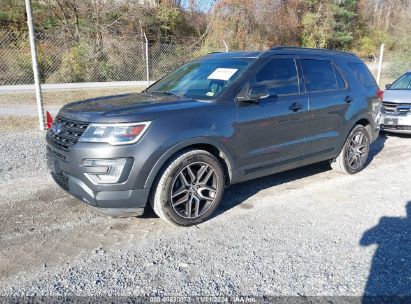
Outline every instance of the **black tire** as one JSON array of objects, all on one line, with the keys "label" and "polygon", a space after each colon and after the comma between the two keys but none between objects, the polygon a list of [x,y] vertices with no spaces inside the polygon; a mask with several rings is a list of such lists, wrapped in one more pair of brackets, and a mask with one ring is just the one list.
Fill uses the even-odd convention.
[{"label": "black tire", "polygon": [[205,221],[212,215],[222,199],[225,183],[224,173],[220,162],[215,156],[208,152],[203,150],[187,150],[177,155],[167,163],[157,181],[151,200],[151,204],[156,214],[162,219],[175,225],[184,226],[191,226]]},{"label": "black tire", "polygon": [[352,130],[349,135],[340,153],[336,158],[331,161],[331,166],[335,171],[346,174],[354,174],[360,172],[364,167],[367,161],[369,153],[370,147],[370,138],[368,130],[364,126],[360,125],[356,125]]}]

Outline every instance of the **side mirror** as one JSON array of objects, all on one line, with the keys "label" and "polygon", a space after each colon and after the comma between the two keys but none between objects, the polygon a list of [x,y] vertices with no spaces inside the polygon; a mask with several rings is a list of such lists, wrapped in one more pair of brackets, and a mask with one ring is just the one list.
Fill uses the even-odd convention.
[{"label": "side mirror", "polygon": [[267,87],[263,85],[260,85],[256,86],[252,86],[249,90],[247,94],[243,94],[236,97],[238,101],[247,102],[251,102],[256,103],[260,100],[269,97],[270,95],[269,91]]},{"label": "side mirror", "polygon": [[386,89],[390,89],[388,88],[392,85],[390,84],[386,84],[385,87]]}]

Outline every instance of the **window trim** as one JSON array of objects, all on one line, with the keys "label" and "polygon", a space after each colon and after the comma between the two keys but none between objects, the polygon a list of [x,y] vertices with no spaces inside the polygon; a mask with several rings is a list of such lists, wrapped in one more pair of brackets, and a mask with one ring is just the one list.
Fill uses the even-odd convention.
[{"label": "window trim", "polygon": [[[316,93],[329,92],[333,92],[341,90],[346,90],[348,87],[348,83],[338,67],[335,63],[331,58],[319,58],[301,57],[300,60],[299,58],[302,72],[302,77],[304,85],[305,93]],[[330,62],[333,69],[334,74],[337,87],[337,88],[333,89],[310,91],[307,90],[305,77],[304,75],[303,60],[309,60],[326,61]],[[345,88],[338,88],[338,84],[336,75],[335,70],[337,70],[340,74],[343,79],[345,84]]]}]

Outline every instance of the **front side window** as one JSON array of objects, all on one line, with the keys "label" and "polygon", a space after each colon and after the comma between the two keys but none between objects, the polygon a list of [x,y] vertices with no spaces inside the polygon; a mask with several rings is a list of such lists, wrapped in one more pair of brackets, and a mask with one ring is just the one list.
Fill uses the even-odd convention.
[{"label": "front side window", "polygon": [[298,77],[295,60],[291,58],[276,58],[267,63],[259,72],[257,72],[250,82],[248,86],[265,86],[268,90],[270,95],[282,95],[295,94],[299,93],[299,86]]},{"label": "front side window", "polygon": [[389,88],[391,90],[411,90],[411,73],[408,73],[402,76],[392,84]]},{"label": "front side window", "polygon": [[252,63],[255,59],[231,58],[224,59],[204,59],[190,62],[163,78],[146,90],[150,93],[165,93],[199,99],[214,99],[227,89]]},{"label": "front side window", "polygon": [[345,83],[338,71],[334,69],[332,62],[330,60],[303,59],[302,64],[305,85],[307,92],[327,91],[345,87]]}]

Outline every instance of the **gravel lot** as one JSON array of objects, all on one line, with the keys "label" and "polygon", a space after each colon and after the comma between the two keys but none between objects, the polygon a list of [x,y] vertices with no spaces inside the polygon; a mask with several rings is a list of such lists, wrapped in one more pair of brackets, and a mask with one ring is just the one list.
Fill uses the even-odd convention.
[{"label": "gravel lot", "polygon": [[341,175],[330,170],[328,164],[318,164],[233,186],[227,189],[217,215],[206,223],[190,228],[178,228],[162,222],[151,212],[142,218],[114,219],[97,216],[82,203],[61,191],[50,178],[45,167],[43,133],[2,133],[0,173],[0,295],[180,295],[244,295],[248,296],[269,295],[318,295],[411,294],[411,205],[407,205],[410,213],[406,219],[406,204],[411,201],[411,136],[381,136],[374,145],[370,164],[364,171],[354,176]]}]

